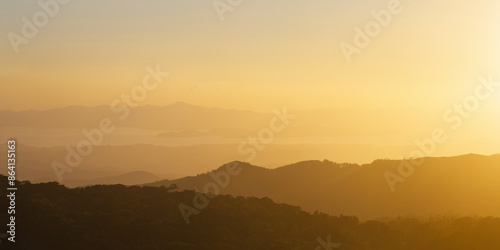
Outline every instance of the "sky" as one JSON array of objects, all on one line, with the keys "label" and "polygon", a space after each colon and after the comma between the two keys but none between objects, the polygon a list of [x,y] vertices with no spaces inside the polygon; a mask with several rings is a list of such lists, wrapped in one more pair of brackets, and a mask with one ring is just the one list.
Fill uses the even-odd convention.
[{"label": "sky", "polygon": [[[360,108],[422,107],[443,111],[473,92],[478,82],[477,77],[492,75],[494,79],[500,80],[500,2],[495,0],[459,1],[443,1],[406,0],[399,2],[401,12],[391,15],[391,21],[370,39],[370,43],[348,61],[339,46],[343,42],[353,45],[357,27],[364,29],[367,24],[375,20],[371,13],[388,10],[389,0],[326,1],[274,0],[244,0],[220,18],[211,0],[142,1],[120,0],[99,1],[93,0],[80,1],[74,0],[64,5],[59,5],[59,9],[27,44],[20,44],[16,53],[7,34],[22,35],[23,17],[32,20],[43,8],[35,1],[21,1],[3,0],[0,4],[0,78],[0,109],[20,110],[35,109],[47,109],[76,105],[88,106],[109,105],[112,101],[138,84],[147,73],[146,67],[158,65],[171,75],[141,105],[165,105],[180,101],[202,106],[230,108],[266,112],[284,105],[297,109],[320,109],[341,107]],[[500,98],[498,95],[485,106],[490,115],[499,115]]]}]

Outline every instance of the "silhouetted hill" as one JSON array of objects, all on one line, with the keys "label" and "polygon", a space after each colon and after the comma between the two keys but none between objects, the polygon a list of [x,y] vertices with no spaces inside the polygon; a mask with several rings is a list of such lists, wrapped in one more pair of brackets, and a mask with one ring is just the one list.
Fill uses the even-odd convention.
[{"label": "silhouetted hill", "polygon": [[[179,210],[179,204],[193,205],[192,200],[196,193],[188,191],[174,192],[165,188],[141,187],[126,187],[122,185],[103,186],[69,189],[56,183],[34,184],[17,182],[18,188],[23,190],[17,199],[17,229],[16,244],[0,243],[6,249],[75,249],[246,249],[313,249],[317,245],[316,238],[321,236],[325,238],[333,233],[340,240],[340,230],[357,226],[359,221],[354,217],[333,217],[319,214],[313,215],[303,212],[300,208],[283,204],[277,204],[266,198],[262,199],[224,196],[219,196],[212,199],[207,207],[201,210],[199,215],[192,216],[188,226]],[[6,176],[1,176],[1,204],[6,204]],[[7,221],[6,213],[2,213],[0,217],[2,221]]]},{"label": "silhouetted hill", "polygon": [[[154,250],[158,249],[185,250],[203,249],[208,250],[301,249],[398,250],[440,250],[444,249],[465,250],[474,249],[489,250],[500,249],[500,218],[487,217],[437,218],[426,221],[408,218],[391,219],[386,222],[376,221],[359,222],[356,217],[346,216],[335,217],[319,213],[309,214],[297,207],[284,204],[277,204],[268,198],[220,196],[211,197],[204,202],[199,199],[197,205],[192,201],[202,195],[191,191],[175,192],[171,189],[162,187],[127,187],[122,185],[98,186],[70,189],[56,183],[32,184],[28,182],[15,182],[18,189],[16,199],[16,243],[11,243],[4,238],[0,240],[0,249],[48,250],[61,249],[81,250],[94,249],[112,250],[119,249],[135,249]],[[7,207],[8,200],[6,190],[7,176],[0,176],[0,206]],[[189,206],[199,206],[196,214],[191,214],[188,225],[179,210],[181,204]],[[0,212],[0,221],[7,222],[9,214]],[[245,170],[260,170],[245,165]]]},{"label": "silhouetted hill", "polygon": [[[169,186],[173,184],[177,185],[178,188],[182,190],[191,190],[195,187],[200,183],[206,183],[213,182],[213,180],[209,173],[217,173],[221,171],[225,171],[228,165],[237,165],[245,175],[250,178],[247,179],[252,180],[260,176],[264,176],[264,174],[272,170],[264,168],[255,166],[248,163],[243,162],[239,161],[235,161],[230,163],[223,165],[217,169],[208,173],[202,174],[195,176],[191,176],[185,177],[170,181],[171,180],[163,180],[155,182],[148,184],[142,184],[145,186]],[[254,184],[257,186],[258,182]],[[248,185],[252,185],[250,182]]]},{"label": "silhouetted hill", "polygon": [[[500,155],[484,156],[472,154],[454,157],[423,158],[421,166],[416,166],[413,174],[407,177],[400,176],[398,168],[405,161],[397,160],[377,160],[370,164],[361,165],[351,164],[341,164],[328,161],[306,161],[274,169],[261,168],[240,162],[242,169],[240,174],[230,177],[230,183],[225,187],[220,189],[221,194],[263,197],[268,197],[276,201],[300,206],[311,212],[316,210],[335,215],[341,214],[356,215],[363,219],[398,216],[473,215],[487,216],[491,215],[500,216],[500,168]],[[156,182],[147,185],[157,186],[177,184],[179,188],[189,190],[195,189],[203,190],[206,184],[217,181],[210,175],[217,175],[223,167],[209,173],[173,180]],[[388,171],[402,177],[401,181],[394,185],[395,190],[393,193],[385,177]]]}]

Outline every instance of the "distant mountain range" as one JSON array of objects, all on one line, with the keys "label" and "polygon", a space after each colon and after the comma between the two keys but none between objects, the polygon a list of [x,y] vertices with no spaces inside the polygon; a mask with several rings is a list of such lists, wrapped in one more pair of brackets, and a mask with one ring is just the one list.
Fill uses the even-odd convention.
[{"label": "distant mountain range", "polygon": [[[147,186],[169,186],[175,183],[179,189],[204,191],[205,187],[219,182],[228,186],[222,187],[218,184],[221,194],[262,197],[268,197],[276,201],[299,206],[311,212],[316,210],[334,215],[356,215],[362,219],[401,216],[470,215],[500,216],[500,155],[485,156],[477,155],[463,155],[458,157],[424,158],[423,164],[415,168],[414,173],[395,185],[395,193],[391,191],[384,175],[388,170],[398,175],[398,168],[402,161],[394,160],[377,160],[370,164],[360,165],[335,163],[328,161],[306,161],[274,169],[268,169],[241,162],[232,163],[241,168],[241,173],[231,176],[227,184],[223,172],[227,168],[227,164],[209,173],[172,180],[165,180],[147,184]],[[208,187],[209,192],[215,189]]]},{"label": "distant mountain range", "polygon": [[[83,131],[95,131],[102,119],[110,119],[116,130],[105,135],[102,142],[73,172],[75,178],[88,180],[108,176],[114,176],[135,171],[147,171],[162,177],[177,177],[196,174],[233,160],[248,161],[249,155],[238,149],[241,143],[257,136],[267,126],[274,115],[272,109],[267,113],[204,107],[179,102],[170,105],[162,106],[117,107],[103,106],[90,107],[72,106],[57,109],[17,111],[0,110],[0,143],[16,137],[18,144],[24,146],[23,157],[18,160],[25,171],[20,172],[23,178],[31,180],[56,180],[51,165],[54,161],[63,162],[67,154],[66,145],[73,148],[87,138]],[[286,111],[296,116],[263,150],[258,149],[258,156],[250,163],[261,166],[272,168],[307,159],[329,159],[339,162],[367,163],[378,158],[388,158],[395,159],[404,157],[416,147],[413,141],[427,137],[436,126],[446,126],[441,114],[418,108],[364,109],[336,108],[325,110],[295,110],[282,107],[274,107],[281,112]],[[453,134],[453,139],[436,149],[434,156],[455,155],[470,153],[492,154],[498,152],[494,146],[498,139],[491,135],[497,134],[497,124],[493,122],[481,122],[478,124],[464,123],[464,130]],[[0,154],[0,160],[6,156]]]},{"label": "distant mountain range", "polygon": [[0,115],[4,120],[0,127],[32,127],[30,126],[45,128],[90,128],[97,127],[101,119],[107,118],[117,123],[122,127],[130,127],[146,129],[181,130],[187,129],[236,127],[241,128],[248,128],[254,125],[258,125],[266,120],[267,115],[244,111],[229,110],[218,108],[208,108],[180,102],[165,106],[116,107],[104,106],[87,107],[77,106],[70,106],[63,108],[44,110],[11,111],[7,110],[0,110]]},{"label": "distant mountain range", "polygon": [[158,181],[160,178],[152,173],[144,171],[136,171],[114,176],[110,176],[95,178],[88,180],[71,179],[65,182],[65,185],[69,187],[78,187],[96,185],[111,185],[115,184],[132,185],[136,185],[141,184],[147,182],[151,182]]},{"label": "distant mountain range", "polygon": [[[3,121],[0,126],[4,128],[23,127],[48,128],[53,129],[84,128],[92,128],[97,127],[101,119],[108,118],[122,128],[135,128],[161,130],[168,132],[181,132],[169,134],[176,137],[180,135],[191,136],[199,136],[199,130],[205,130],[213,135],[246,137],[248,133],[268,125],[270,118],[274,115],[272,109],[265,113],[217,108],[210,108],[179,102],[165,106],[114,107],[106,106],[85,107],[77,106],[45,110],[32,110],[20,111],[0,110],[0,115]],[[408,132],[408,126],[414,127],[421,119],[430,116],[425,109],[410,108],[390,109],[359,109],[337,108],[338,109],[301,111],[286,109],[290,113],[297,116],[284,133],[290,136],[323,136],[382,135],[403,133]],[[284,107],[274,107],[278,110],[283,111]],[[160,136],[168,136],[169,133],[165,133]]]}]

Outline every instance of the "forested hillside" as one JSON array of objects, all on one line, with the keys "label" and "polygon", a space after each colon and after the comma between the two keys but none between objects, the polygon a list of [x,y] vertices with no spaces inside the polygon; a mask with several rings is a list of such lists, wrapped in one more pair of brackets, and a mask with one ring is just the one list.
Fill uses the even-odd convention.
[{"label": "forested hillside", "polygon": [[[208,198],[208,203],[194,205],[193,200],[196,194],[191,191],[177,192],[171,188],[161,187],[127,187],[122,185],[98,186],[70,189],[55,183],[33,184],[24,182],[17,183],[16,212],[16,242],[12,243],[3,238],[0,249],[149,249],[327,249],[482,249],[500,249],[500,218],[462,218],[458,219],[446,218],[435,219],[424,222],[413,219],[394,219],[383,222],[377,221],[360,222],[356,217],[342,216],[333,216],[317,213],[312,214],[304,212],[298,207],[282,204],[277,204],[267,198],[254,198],[234,197],[227,195]],[[189,217],[189,225],[184,219],[179,209],[180,203],[193,208],[198,212]],[[1,176],[1,207],[8,207],[6,195],[6,176]],[[7,213],[0,214],[1,222],[8,222]]]}]

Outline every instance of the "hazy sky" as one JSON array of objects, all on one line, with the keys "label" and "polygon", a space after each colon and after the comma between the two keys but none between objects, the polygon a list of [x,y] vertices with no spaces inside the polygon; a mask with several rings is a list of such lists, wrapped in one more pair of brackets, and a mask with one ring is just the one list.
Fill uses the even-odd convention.
[{"label": "hazy sky", "polygon": [[[0,41],[0,109],[43,109],[73,105],[91,106],[109,103],[141,82],[146,66],[158,64],[171,74],[167,81],[151,93],[143,104],[164,105],[179,101],[200,105],[253,110],[267,112],[277,106],[287,105],[293,108],[366,107],[430,107],[443,110],[475,90],[478,76],[491,74],[500,81],[500,0],[461,1],[427,0],[401,1],[402,13],[392,15],[392,20],[360,53],[353,56],[349,64],[339,48],[341,42],[353,44],[355,27],[363,28],[374,19],[369,12],[387,9],[388,0],[358,0],[354,1],[326,0],[309,1],[297,0],[245,0],[231,12],[224,13],[225,21],[220,20],[211,0],[142,1],[118,0],[100,1],[92,0],[80,1],[74,0],[60,7],[60,11],[26,44],[21,44],[16,55],[7,36],[11,32],[21,36],[24,16],[31,21],[34,14],[42,10],[37,1],[19,1],[5,0],[0,3],[0,30],[3,37]],[[499,98],[489,108],[498,114]]]}]

